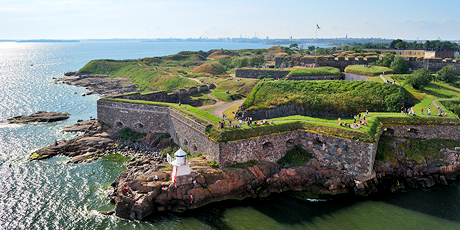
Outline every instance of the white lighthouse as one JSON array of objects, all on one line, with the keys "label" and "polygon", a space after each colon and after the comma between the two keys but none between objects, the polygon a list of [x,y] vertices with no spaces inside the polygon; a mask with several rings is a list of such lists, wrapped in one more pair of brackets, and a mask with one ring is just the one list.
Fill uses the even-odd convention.
[{"label": "white lighthouse", "polygon": [[176,159],[175,160],[171,162],[171,158],[168,154],[168,162],[171,164],[172,168],[171,176],[171,180],[175,183],[177,182],[177,177],[186,176],[186,175],[190,175],[190,169],[189,165],[186,160],[186,152],[185,152],[180,148],[175,154]]}]

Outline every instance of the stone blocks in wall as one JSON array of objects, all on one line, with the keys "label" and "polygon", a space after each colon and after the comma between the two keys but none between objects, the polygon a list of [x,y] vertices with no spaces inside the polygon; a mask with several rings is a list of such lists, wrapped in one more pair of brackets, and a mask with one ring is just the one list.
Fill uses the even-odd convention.
[{"label": "stone blocks in wall", "polygon": [[219,149],[219,144],[208,138],[205,133],[208,128],[167,107],[130,103],[119,102],[102,100],[98,100],[97,104],[98,120],[99,120],[119,129],[124,128],[129,128],[138,132],[151,133],[170,133],[175,143],[183,147],[193,154],[200,153],[210,156],[212,160],[218,161]]},{"label": "stone blocks in wall", "polygon": [[272,76],[275,78],[281,78],[286,76],[291,72],[289,71],[285,71],[281,70],[277,71],[276,70],[272,70],[256,69],[254,67],[254,70],[242,69],[237,69],[235,75],[238,78],[257,78],[262,75],[267,76],[271,75]]},{"label": "stone blocks in wall", "polygon": [[357,178],[369,176],[372,172],[375,156],[377,146],[372,143],[356,142],[352,140],[309,132],[309,131],[298,130],[298,131],[287,132],[278,134],[269,135],[248,139],[233,141],[225,143],[220,143],[220,165],[225,166],[237,163],[247,162],[251,160],[275,162],[285,155],[287,151],[298,145],[315,156],[322,166],[334,168],[338,170],[344,170],[350,175],[356,176]]},{"label": "stone blocks in wall", "polygon": [[168,108],[159,106],[145,105],[141,104],[125,103],[101,100],[98,100],[97,105],[97,110],[98,120],[102,121],[117,129],[121,129],[126,127],[138,132],[142,132],[146,133],[150,132],[157,133],[167,133],[169,129],[169,125]]},{"label": "stone blocks in wall", "polygon": [[347,113],[342,113],[335,111],[331,111],[327,112],[312,110],[305,110],[303,107],[297,106],[294,104],[287,105],[277,106],[272,109],[262,110],[245,110],[241,113],[243,118],[248,117],[253,117],[254,120],[270,119],[274,118],[290,116],[299,115],[313,117],[353,117],[354,113],[353,112]]},{"label": "stone blocks in wall", "polygon": [[390,126],[384,125],[381,129],[383,135],[389,136],[400,137],[419,138],[429,140],[438,139],[460,140],[460,126],[422,126],[400,125],[394,125]]}]

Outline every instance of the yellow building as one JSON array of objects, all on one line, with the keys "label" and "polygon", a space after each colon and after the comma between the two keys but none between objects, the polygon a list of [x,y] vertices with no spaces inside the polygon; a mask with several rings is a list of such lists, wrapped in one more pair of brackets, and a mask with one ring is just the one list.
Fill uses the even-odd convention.
[{"label": "yellow building", "polygon": [[425,50],[395,50],[397,56],[398,55],[404,57],[412,57],[421,58],[425,57]]}]

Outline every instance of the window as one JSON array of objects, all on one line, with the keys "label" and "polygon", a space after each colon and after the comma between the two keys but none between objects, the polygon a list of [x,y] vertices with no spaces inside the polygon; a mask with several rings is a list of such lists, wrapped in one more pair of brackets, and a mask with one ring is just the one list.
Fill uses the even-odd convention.
[{"label": "window", "polygon": [[136,129],[143,129],[144,127],[145,126],[141,123],[136,123],[135,126]]},{"label": "window", "polygon": [[115,123],[115,127],[118,128],[122,128],[123,127],[123,123],[119,121]]},{"label": "window", "polygon": [[271,142],[267,142],[263,144],[263,150],[269,150],[273,148],[273,144]]}]

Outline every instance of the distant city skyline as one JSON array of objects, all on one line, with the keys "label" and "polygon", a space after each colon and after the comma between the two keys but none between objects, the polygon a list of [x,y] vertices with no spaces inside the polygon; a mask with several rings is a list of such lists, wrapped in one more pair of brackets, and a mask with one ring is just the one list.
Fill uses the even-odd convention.
[{"label": "distant city skyline", "polygon": [[415,2],[389,0],[384,2],[341,1],[335,0],[325,2],[313,1],[240,1],[192,1],[179,0],[157,1],[137,0],[133,1],[107,0],[39,0],[35,1],[21,0],[0,0],[0,40],[11,39],[15,40],[26,39],[101,39],[124,38],[227,38],[252,37],[276,39],[287,39],[314,38],[317,26],[321,28],[318,32],[318,38],[342,38],[348,35],[349,38],[378,38],[414,40],[460,40],[460,20],[456,16],[460,1],[448,0],[438,3],[423,0]]}]

